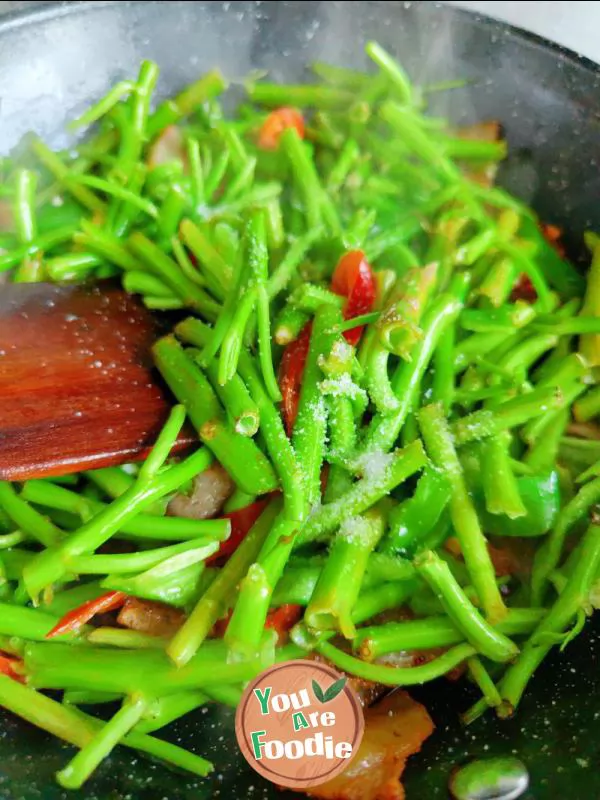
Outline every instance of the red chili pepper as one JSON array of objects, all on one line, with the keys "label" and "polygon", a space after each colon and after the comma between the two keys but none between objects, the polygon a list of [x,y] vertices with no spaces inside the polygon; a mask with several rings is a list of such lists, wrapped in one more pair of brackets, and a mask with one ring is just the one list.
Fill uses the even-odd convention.
[{"label": "red chili pepper", "polygon": [[[280,644],[286,633],[301,619],[303,611],[302,606],[294,604],[285,604],[273,610],[268,613],[265,623],[265,628],[277,630],[279,639]],[[211,632],[214,637],[219,638],[224,637],[233,612],[229,611],[226,615],[215,623]]]},{"label": "red chili pepper", "polygon": [[271,112],[264,122],[259,133],[258,140],[258,144],[261,149],[268,150],[274,150],[278,148],[280,136],[286,128],[295,128],[299,134],[300,138],[304,138],[305,130],[304,120],[301,112],[296,109],[288,107],[282,107]]},{"label": "red chili pepper", "polygon": [[211,635],[216,638],[223,638],[225,634],[230,620],[233,612],[230,609],[225,616],[215,622],[211,631]]},{"label": "red chili pepper", "polygon": [[266,498],[258,500],[248,506],[223,515],[227,519],[231,520],[231,532],[229,538],[221,543],[218,551],[205,561],[209,564],[229,556],[234,552],[252,527],[267,505],[269,501],[269,497]]},{"label": "red chili pepper", "polygon": [[291,437],[297,414],[302,380],[309,349],[312,326],[309,322],[301,332],[298,338],[286,346],[281,359],[279,370],[279,385],[282,396],[282,413],[287,434]]},{"label": "red chili pepper", "polygon": [[94,599],[88,601],[64,615],[56,625],[45,637],[50,638],[69,632],[76,632],[88,622],[96,615],[121,608],[124,604],[127,597],[125,593],[117,591],[110,591]]},{"label": "red chili pepper", "polygon": [[[349,320],[372,311],[376,295],[376,284],[373,272],[362,251],[354,250],[346,253],[341,257],[333,273],[331,284],[332,291],[348,298],[344,308],[344,319]],[[363,330],[363,325],[344,332],[345,339],[352,345],[358,344]]]},{"label": "red chili pepper", "polygon": [[539,226],[542,233],[547,242],[553,247],[560,256],[564,258],[566,254],[566,252],[561,240],[563,233],[562,229],[558,226],[541,222]]},{"label": "red chili pepper", "polygon": [[514,286],[510,297],[511,301],[521,300],[530,303],[534,303],[537,299],[537,293],[528,275],[523,272],[519,277]]},{"label": "red chili pepper", "polygon": [[[362,251],[356,250],[348,252],[341,257],[332,276],[331,287],[332,291],[347,298],[344,310],[344,318],[348,320],[371,311],[376,297],[376,285],[374,275]],[[298,338],[286,346],[281,360],[279,372],[279,384],[282,395],[282,413],[287,433],[291,436],[297,413],[303,375],[310,344],[311,325],[307,323]],[[360,339],[363,329],[362,325],[344,332],[345,339],[352,345],[356,345]]]},{"label": "red chili pepper", "polygon": [[285,634],[298,622],[302,615],[303,611],[302,606],[295,604],[284,604],[278,608],[270,611],[266,618],[265,627],[268,629],[272,629],[276,630],[280,638]]},{"label": "red chili pepper", "polygon": [[24,678],[19,672],[15,670],[15,666],[21,661],[14,657],[7,655],[4,653],[0,653],[0,673],[21,683],[25,683]]}]

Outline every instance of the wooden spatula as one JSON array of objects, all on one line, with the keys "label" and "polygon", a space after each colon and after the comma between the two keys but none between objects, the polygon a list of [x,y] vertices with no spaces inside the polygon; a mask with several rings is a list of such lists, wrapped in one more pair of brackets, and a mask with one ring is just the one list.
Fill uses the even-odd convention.
[{"label": "wooden spatula", "polygon": [[[0,288],[0,479],[14,480],[55,475],[122,463],[143,457],[149,450],[167,416],[171,401],[152,365],[148,350],[158,334],[156,320],[143,306],[120,290],[110,286],[92,288],[57,286],[49,284],[19,284]],[[185,431],[177,445],[182,448],[194,442],[193,432]]]}]

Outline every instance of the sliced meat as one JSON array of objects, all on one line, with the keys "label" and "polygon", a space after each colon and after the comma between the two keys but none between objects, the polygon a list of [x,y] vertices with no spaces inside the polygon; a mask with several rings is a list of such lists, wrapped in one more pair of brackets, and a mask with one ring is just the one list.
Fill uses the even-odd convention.
[{"label": "sliced meat", "polygon": [[[515,537],[496,537],[492,543],[488,541],[487,548],[497,577],[502,577],[514,575],[530,575],[535,548],[534,544]],[[445,549],[457,558],[463,560],[462,551],[457,537],[450,537],[444,544]]]},{"label": "sliced meat", "polygon": [[584,439],[596,440],[600,439],[600,426],[590,422],[571,422],[567,428],[567,435],[577,437]]},{"label": "sliced meat", "polygon": [[458,137],[466,140],[475,141],[498,141],[502,136],[502,129],[499,121],[493,120],[489,120],[457,128],[455,132]]},{"label": "sliced meat", "polygon": [[530,579],[537,545],[535,539],[523,539],[516,537],[493,537],[488,544],[488,548],[495,571],[497,577],[510,576],[515,576],[523,582],[528,583]]},{"label": "sliced meat", "polygon": [[409,756],[419,751],[422,744],[434,730],[434,725],[424,706],[412,699],[406,692],[398,690],[365,712],[365,733],[358,752],[344,772],[325,784],[308,789],[306,793],[310,796],[327,800],[403,800],[405,794],[400,779]]},{"label": "sliced meat", "polygon": [[148,165],[152,168],[169,162],[178,161],[185,163],[185,147],[183,135],[179,129],[174,125],[170,125],[158,136],[149,148],[148,159]]},{"label": "sliced meat", "polygon": [[466,178],[484,188],[490,188],[494,186],[498,170],[498,164],[494,162],[491,162],[477,169],[463,169],[463,173]]},{"label": "sliced meat", "polygon": [[363,708],[368,708],[374,703],[385,695],[389,691],[389,687],[387,686],[353,676],[348,676],[348,683],[354,688],[357,693]]},{"label": "sliced meat", "polygon": [[117,618],[117,622],[126,628],[159,637],[170,637],[174,635],[184,622],[185,618],[183,612],[161,603],[129,597],[126,601]]},{"label": "sliced meat", "polygon": [[193,479],[191,494],[179,493],[172,498],[166,510],[169,515],[201,520],[215,517],[221,510],[225,502],[231,495],[235,489],[235,485],[223,467],[218,464],[214,464]]},{"label": "sliced meat", "polygon": [[[351,675],[340,670],[329,661],[318,654],[313,652],[306,656],[306,658],[326,663],[348,678],[348,682],[356,692],[363,708],[367,708],[379,699],[390,690],[388,686],[370,681]],[[335,640],[336,645],[344,644]]]},{"label": "sliced meat", "polygon": [[11,204],[3,199],[0,203],[0,230],[4,232],[10,232],[14,230],[13,214]]},{"label": "sliced meat", "polygon": [[[455,133],[460,138],[473,141],[499,141],[502,137],[502,129],[499,121],[486,121],[458,128]],[[488,188],[494,185],[495,180],[498,169],[498,164],[493,162],[477,166],[471,165],[463,169],[465,176],[469,179],[485,188]]]}]

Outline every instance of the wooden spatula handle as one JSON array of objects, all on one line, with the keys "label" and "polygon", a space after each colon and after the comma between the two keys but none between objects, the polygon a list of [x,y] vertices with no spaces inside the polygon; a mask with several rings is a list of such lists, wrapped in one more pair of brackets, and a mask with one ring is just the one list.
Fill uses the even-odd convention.
[{"label": "wooden spatula handle", "polygon": [[[150,313],[134,299],[114,287],[89,288],[35,284],[4,286],[0,292],[0,479],[15,480],[61,474],[121,463],[142,457],[148,452],[168,414],[171,399],[152,366],[148,351],[157,334],[156,322]],[[187,446],[196,439],[189,430],[179,441],[180,448]]]}]

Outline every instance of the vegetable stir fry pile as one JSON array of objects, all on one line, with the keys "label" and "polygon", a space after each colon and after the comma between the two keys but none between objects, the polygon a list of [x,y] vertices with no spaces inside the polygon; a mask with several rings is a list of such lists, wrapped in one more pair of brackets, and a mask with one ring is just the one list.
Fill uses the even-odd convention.
[{"label": "vegetable stir fry pile", "polygon": [[[469,722],[492,706],[502,718],[513,713],[531,677],[552,646],[563,647],[580,631],[598,596],[600,529],[592,512],[600,497],[600,432],[594,420],[600,410],[600,244],[589,235],[593,256],[587,283],[564,258],[557,229],[541,224],[531,210],[492,183],[506,148],[495,122],[458,130],[423,112],[432,87],[417,90],[387,52],[369,42],[375,75],[315,63],[316,83],[293,86],[254,81],[232,119],[220,105],[227,83],[217,70],[150,110],[159,68],[144,61],[136,81],[123,81],[72,124],[75,130],[94,124],[93,132],[74,151],[55,153],[33,137],[25,167],[8,158],[1,163],[1,267],[16,281],[118,279],[150,308],[174,313],[173,330],[153,346],[154,362],[178,402],[150,456],[143,464],[1,486],[0,705],[80,748],[57,778],[64,787],[80,787],[117,743],[203,776],[212,768],[204,759],[154,736],[153,732],[210,700],[235,706],[245,682],[276,661],[314,654],[373,689],[416,685],[462,670],[482,695],[464,717]],[[186,417],[198,433],[199,448],[180,460],[168,456]],[[393,763],[396,774],[432,728],[424,709],[413,741]],[[92,703],[121,703],[108,723],[81,710]],[[363,785],[363,797],[377,797],[377,779]]]}]

